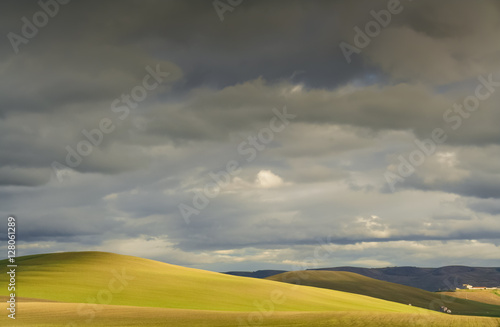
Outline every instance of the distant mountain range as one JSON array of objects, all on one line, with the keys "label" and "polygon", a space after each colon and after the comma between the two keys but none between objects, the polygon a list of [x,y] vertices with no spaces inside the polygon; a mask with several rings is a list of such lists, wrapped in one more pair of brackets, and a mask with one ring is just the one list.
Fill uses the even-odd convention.
[{"label": "distant mountain range", "polygon": [[226,274],[245,277],[259,278],[261,279],[279,274],[287,272],[289,272],[285,270],[259,270],[251,272],[245,271],[235,271],[225,272],[225,275]]},{"label": "distant mountain range", "polygon": [[[377,268],[339,267],[312,269],[313,270],[342,271],[353,272],[368,277],[380,280],[414,287],[430,291],[448,290],[460,287],[464,284],[469,284],[474,286],[495,287],[500,287],[500,268],[459,266],[447,266],[439,268],[397,267]],[[260,278],[264,278],[285,272],[280,270],[260,270],[253,272],[236,271],[234,272],[226,272],[226,274],[249,277]]]}]

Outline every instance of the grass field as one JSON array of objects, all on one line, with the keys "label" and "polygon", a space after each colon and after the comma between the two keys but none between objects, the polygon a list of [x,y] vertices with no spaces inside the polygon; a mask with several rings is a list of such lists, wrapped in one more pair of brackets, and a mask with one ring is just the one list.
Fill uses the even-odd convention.
[{"label": "grass field", "polygon": [[377,280],[354,273],[339,271],[321,271],[310,270],[306,271],[289,272],[269,277],[267,279],[272,280],[324,288],[365,295],[378,298],[405,304],[411,303],[412,305],[424,308],[437,310],[442,304],[451,309],[453,314],[468,315],[489,316],[500,317],[500,306],[476,302],[480,299],[469,299],[477,301],[470,301],[448,296],[453,293],[437,293],[425,291],[420,289],[398,284]]},{"label": "grass field", "polygon": [[[62,326],[66,327],[89,326],[164,326],[178,327],[197,326],[204,327],[219,326],[324,326],[500,326],[500,320],[495,318],[452,316],[424,309],[361,295],[327,289],[289,284],[268,280],[240,277],[171,265],[146,259],[100,252],[77,252],[29,256],[17,258],[17,308],[15,321],[7,317],[7,302],[0,303],[0,310],[5,313],[0,316],[0,326],[20,326],[35,327]],[[0,290],[0,300],[5,301],[8,291],[3,286]],[[6,274],[2,272],[0,283],[7,285]],[[0,266],[6,266],[6,261],[0,261]]]},{"label": "grass field", "polygon": [[[77,252],[75,253],[60,253],[22,257],[18,258],[17,296],[53,300],[62,302],[91,303],[184,309],[234,311],[254,311],[258,302],[274,300],[275,311],[369,311],[418,313],[424,310],[360,295],[303,286],[296,286],[265,280],[232,276],[224,274],[182,267],[135,257],[99,252]],[[119,281],[111,282],[124,273],[128,278],[123,286]],[[0,284],[6,285],[7,274],[1,274]],[[6,296],[8,292],[6,288],[0,288],[0,295]],[[6,262],[0,262],[0,266],[5,266]]]},{"label": "grass field", "polygon": [[496,305],[500,305],[500,290],[458,290],[454,292],[442,292],[443,294],[463,299],[467,299],[480,302],[492,304]]},{"label": "grass field", "polygon": [[[19,318],[14,323],[3,315],[0,318],[0,326],[5,327],[21,326],[26,327],[77,327],[81,326],[118,327],[153,326],[186,327],[215,327],[258,326],[289,327],[405,327],[411,326],[432,327],[495,327],[500,326],[500,319],[483,317],[453,316],[436,313],[425,313],[421,314],[413,313],[365,312],[275,312],[268,316],[252,312],[234,312],[155,308],[105,305],[97,305],[96,315],[91,319],[78,315],[79,304],[71,303],[39,303],[33,302],[19,304]],[[5,311],[5,304],[0,304],[0,310]]]}]

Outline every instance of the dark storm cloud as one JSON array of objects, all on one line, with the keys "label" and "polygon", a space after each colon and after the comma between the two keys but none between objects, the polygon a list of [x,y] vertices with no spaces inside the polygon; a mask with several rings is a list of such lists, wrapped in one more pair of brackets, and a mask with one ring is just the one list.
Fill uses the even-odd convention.
[{"label": "dark storm cloud", "polygon": [[464,180],[457,183],[444,183],[441,185],[433,185],[432,189],[434,190],[438,189],[449,192],[466,196],[472,196],[482,198],[500,198],[500,176],[492,176],[476,175]]},{"label": "dark storm cloud", "polygon": [[[386,60],[397,59],[404,65],[414,65],[411,69],[400,66],[402,72],[423,70],[437,60],[422,62],[422,54],[434,55],[439,52],[460,51],[462,60],[466,62],[474,55],[482,54],[488,64],[497,57],[486,55],[499,49],[482,34],[487,31],[494,35],[495,22],[498,17],[498,4],[493,1],[482,1],[472,4],[467,1],[441,1],[437,3],[423,1],[416,3],[400,2],[404,9],[399,16],[394,16],[389,28],[413,31],[437,42],[445,41],[443,46],[423,49],[416,44],[417,51],[399,55],[393,47],[402,47],[396,42],[386,44],[390,39],[383,30],[367,49],[375,53],[368,55],[369,61],[374,59],[376,64],[368,68],[360,59],[348,66],[338,45],[341,40],[352,43],[355,34],[352,28],[357,25],[362,28],[372,18],[370,10],[378,11],[387,8],[387,1],[294,1],[286,2],[254,1],[240,5],[232,12],[226,12],[226,20],[221,23],[210,1],[180,2],[132,1],[74,1],[61,7],[59,12],[22,51],[36,55],[36,50],[44,49],[54,54],[61,51],[69,58],[83,51],[88,62],[96,63],[108,56],[126,58],[133,50],[142,49],[152,55],[176,62],[186,72],[186,87],[209,84],[221,87],[262,76],[269,80],[288,78],[296,71],[305,71],[296,77],[312,86],[331,87],[346,81],[372,73],[377,73],[379,64],[385,65],[377,55],[385,53]],[[22,17],[31,15],[40,8],[33,2],[10,1],[3,12],[9,11],[8,19],[3,20],[2,31],[19,31]],[[446,42],[454,39],[458,42],[470,42],[474,47],[457,47]],[[451,67],[441,65],[441,76],[452,72],[443,70]],[[115,46],[121,56],[112,55]],[[3,52],[8,55],[8,40]],[[363,59],[364,51],[358,56]]]},{"label": "dark storm cloud", "polygon": [[483,212],[488,213],[494,215],[500,215],[500,204],[497,199],[477,199],[473,200],[470,200],[469,204],[468,205],[471,209],[479,212]]},{"label": "dark storm cloud", "polygon": [[[241,6],[222,25],[210,1],[177,2],[137,1],[73,1],[61,9],[57,16],[27,45],[21,45],[20,53],[38,55],[41,49],[56,55],[60,52],[66,54],[66,60],[83,52],[82,65],[86,62],[97,64],[106,57],[125,58],[139,48],[155,57],[175,61],[186,73],[185,87],[208,84],[219,86],[224,86],[261,76],[271,80],[288,78],[296,71],[303,70],[304,74],[298,75],[317,85],[337,85],[343,80],[350,79],[354,71],[361,75],[361,68],[346,67],[337,48],[336,32],[339,28],[339,11],[327,2],[315,3],[298,1],[287,3],[257,1]],[[11,18],[3,24],[2,30],[17,31],[21,28],[20,18],[31,14],[40,8],[26,2],[24,4],[8,3],[16,8],[8,17],[19,17],[19,22]],[[120,52],[119,56],[113,55],[113,49]],[[280,17],[276,17],[276,12],[281,12]],[[324,19],[310,19],[319,16]],[[279,59],[287,57],[287,62]],[[7,40],[6,48],[10,48]]]}]

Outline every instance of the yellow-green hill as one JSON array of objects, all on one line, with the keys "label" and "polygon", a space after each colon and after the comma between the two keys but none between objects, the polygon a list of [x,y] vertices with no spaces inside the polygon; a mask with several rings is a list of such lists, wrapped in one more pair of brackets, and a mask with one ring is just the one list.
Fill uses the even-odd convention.
[{"label": "yellow-green hill", "polygon": [[[368,311],[418,313],[430,313],[430,311],[359,295],[324,289],[301,286],[294,286],[267,280],[239,277],[177,266],[155,261],[129,256],[98,252],[68,252],[21,257],[17,258],[17,296],[77,303],[95,303],[119,305],[206,310],[245,311],[258,311],[260,306],[267,306],[272,301],[273,310],[280,311]],[[0,296],[9,294],[6,288],[0,288]],[[7,274],[2,274],[0,284],[5,285]],[[7,265],[5,260],[0,262],[1,267]]]},{"label": "yellow-green hill", "polygon": [[441,304],[451,309],[453,314],[491,316],[500,317],[500,306],[455,298],[441,293],[434,293],[411,287],[394,283],[387,282],[374,279],[350,272],[337,271],[306,270],[308,271],[298,271],[283,273],[265,279],[295,284],[304,285],[365,295],[386,300],[424,308],[438,310]]}]

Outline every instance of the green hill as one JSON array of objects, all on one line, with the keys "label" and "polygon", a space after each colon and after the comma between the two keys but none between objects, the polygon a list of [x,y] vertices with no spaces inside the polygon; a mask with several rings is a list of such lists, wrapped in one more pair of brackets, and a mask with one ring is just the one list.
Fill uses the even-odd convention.
[{"label": "green hill", "polygon": [[420,289],[394,283],[387,282],[374,279],[350,272],[338,271],[306,270],[308,271],[302,271],[288,272],[265,278],[270,280],[329,289],[352,293],[365,295],[386,300],[405,304],[424,308],[437,310],[442,305],[446,306],[451,309],[453,314],[491,316],[496,317],[500,317],[500,306],[451,297],[444,294],[425,291]]},{"label": "green hill", "polygon": [[477,285],[494,287],[500,285],[500,268],[496,267],[481,267],[459,266],[447,266],[436,268],[424,268],[408,266],[396,267],[374,268],[348,267],[317,268],[312,270],[343,271],[355,273],[368,277],[376,279],[395,283],[420,288],[432,292],[437,291],[454,289],[465,284]]},{"label": "green hill", "polygon": [[[433,314],[429,311],[365,296],[324,289],[301,286],[293,286],[268,280],[239,277],[177,266],[135,257],[99,252],[68,252],[21,257],[17,258],[17,293],[18,297],[36,298],[75,303],[93,303],[150,307],[207,310],[240,311],[256,311],[263,306],[269,308],[272,302],[272,311],[370,311]],[[0,278],[0,283],[5,286],[7,274],[3,273]],[[8,295],[8,288],[0,288],[0,295]],[[0,261],[0,265],[5,267],[6,261]]]}]

